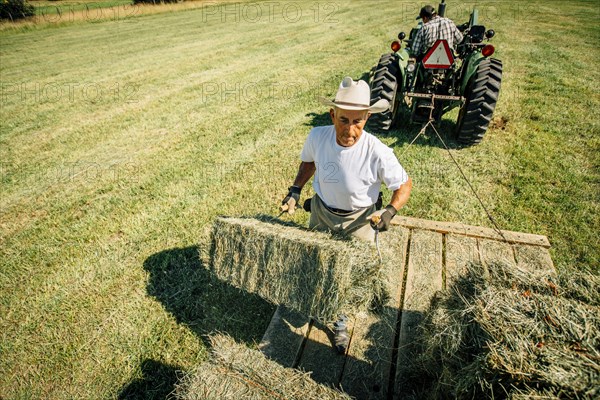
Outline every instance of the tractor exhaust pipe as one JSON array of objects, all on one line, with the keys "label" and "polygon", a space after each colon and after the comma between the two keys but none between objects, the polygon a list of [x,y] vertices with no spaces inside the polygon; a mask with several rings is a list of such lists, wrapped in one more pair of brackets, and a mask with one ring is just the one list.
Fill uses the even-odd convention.
[{"label": "tractor exhaust pipe", "polygon": [[445,0],[441,0],[441,2],[438,6],[438,13],[437,13],[440,17],[444,17],[445,15],[445,11],[446,7]]}]

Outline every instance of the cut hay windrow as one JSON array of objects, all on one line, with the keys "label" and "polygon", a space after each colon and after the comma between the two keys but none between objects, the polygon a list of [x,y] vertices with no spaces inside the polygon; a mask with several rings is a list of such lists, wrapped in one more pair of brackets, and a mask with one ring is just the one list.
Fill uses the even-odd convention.
[{"label": "cut hay windrow", "polygon": [[570,272],[558,276],[545,272],[525,271],[506,265],[490,267],[488,276],[484,279],[481,266],[473,265],[465,276],[453,283],[446,292],[439,293],[425,317],[420,338],[420,355],[417,359],[413,377],[421,398],[505,398],[522,399],[545,398],[600,398],[600,333],[599,280],[597,276]]},{"label": "cut hay windrow", "polygon": [[210,360],[203,363],[190,373],[182,378],[175,389],[175,398],[179,400],[214,400],[231,399],[262,400],[266,399],[273,400],[281,399],[290,400],[350,400],[349,396],[329,387],[317,383],[311,378],[309,373],[304,373],[294,369],[284,367],[266,358],[262,353],[235,342],[231,337],[224,335],[215,335],[210,338],[212,346]]},{"label": "cut hay windrow", "polygon": [[294,226],[248,218],[218,218],[214,224],[211,236],[210,267],[217,277],[237,287],[260,296],[276,304],[283,304],[308,316],[314,316],[323,321],[332,321],[340,312],[351,313],[383,305],[389,293],[375,247],[370,244],[356,240],[333,238],[330,234],[310,231]]}]

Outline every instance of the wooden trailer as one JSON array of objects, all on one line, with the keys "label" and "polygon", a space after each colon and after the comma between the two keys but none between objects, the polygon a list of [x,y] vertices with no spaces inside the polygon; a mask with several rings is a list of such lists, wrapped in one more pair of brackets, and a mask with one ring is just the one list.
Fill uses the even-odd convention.
[{"label": "wooden trailer", "polygon": [[381,235],[381,246],[389,246],[399,259],[389,277],[392,288],[391,298],[380,316],[365,313],[354,316],[350,322],[351,341],[346,355],[338,355],[332,346],[333,332],[318,322],[281,306],[275,312],[259,347],[266,356],[284,366],[309,371],[315,381],[337,387],[357,399],[402,399],[407,393],[406,371],[410,369],[414,353],[411,345],[417,333],[417,328],[435,292],[446,288],[452,280],[459,276],[469,263],[479,263],[486,267],[505,263],[532,270],[555,270],[549,252],[550,243],[545,236],[503,230],[501,235],[493,229],[466,225],[396,216],[392,222],[395,232],[393,243],[388,239],[385,233]]}]

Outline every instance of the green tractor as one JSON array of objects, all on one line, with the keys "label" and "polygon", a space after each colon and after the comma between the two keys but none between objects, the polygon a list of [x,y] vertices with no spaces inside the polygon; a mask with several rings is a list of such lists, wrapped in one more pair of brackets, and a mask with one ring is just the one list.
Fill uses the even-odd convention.
[{"label": "green tractor", "polygon": [[[485,43],[495,35],[493,30],[486,30],[484,26],[478,24],[478,9],[473,9],[469,21],[457,27],[463,34],[463,39],[455,49],[450,49],[446,40],[437,40],[423,57],[416,57],[411,50],[411,44],[423,23],[419,22],[418,27],[411,29],[408,41],[404,32],[400,32],[397,39],[391,44],[392,52],[382,55],[371,79],[371,103],[383,98],[390,102],[390,108],[382,113],[370,116],[371,127],[380,132],[385,132],[398,125],[402,115],[407,115],[410,111],[410,121],[418,123],[434,120],[439,123],[443,114],[456,107],[460,107],[455,133],[457,141],[464,145],[472,145],[481,142],[491,120],[500,91],[502,72],[502,64],[500,60],[491,57],[495,50],[491,44]],[[443,17],[446,5],[443,0],[438,7],[438,15]]]}]

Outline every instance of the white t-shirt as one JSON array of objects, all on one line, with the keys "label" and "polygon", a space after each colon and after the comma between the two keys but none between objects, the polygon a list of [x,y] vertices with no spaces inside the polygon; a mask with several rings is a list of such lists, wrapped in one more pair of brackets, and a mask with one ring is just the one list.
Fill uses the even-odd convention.
[{"label": "white t-shirt", "polygon": [[300,158],[304,162],[314,162],[316,167],[313,185],[315,191],[327,206],[348,211],[370,206],[377,201],[382,181],[392,192],[408,181],[408,176],[391,149],[374,136],[364,130],[358,141],[350,147],[344,147],[337,144],[334,125],[317,127],[311,130],[305,142]]}]

